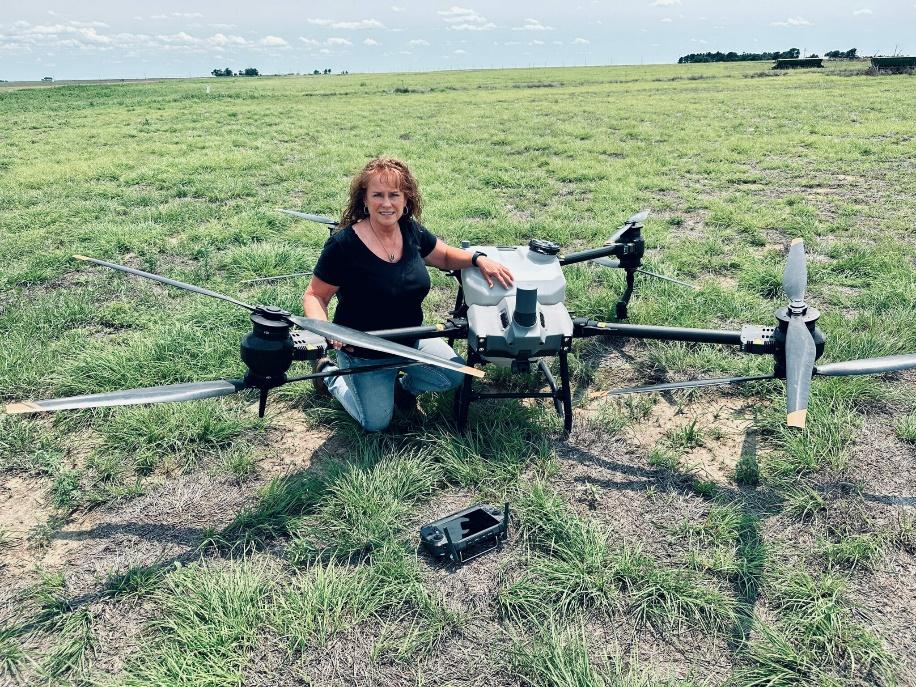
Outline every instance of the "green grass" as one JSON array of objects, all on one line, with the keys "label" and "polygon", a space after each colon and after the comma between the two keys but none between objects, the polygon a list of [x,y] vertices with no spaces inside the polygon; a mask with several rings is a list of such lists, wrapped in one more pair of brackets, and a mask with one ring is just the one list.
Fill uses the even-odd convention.
[{"label": "green grass", "polygon": [[911,413],[898,420],[895,426],[898,436],[903,440],[912,444],[916,444],[916,413]]},{"label": "green grass", "polygon": [[523,500],[519,505],[523,533],[534,553],[520,577],[500,591],[500,608],[508,617],[537,619],[552,614],[564,617],[586,610],[608,613],[621,597],[623,608],[639,623],[650,623],[669,628],[689,624],[714,632],[726,629],[734,621],[734,602],[723,592],[684,569],[668,568],[659,564],[632,542],[624,542],[614,545],[597,523],[580,519],[561,498],[539,483],[523,494]]},{"label": "green grass", "polygon": [[[372,156],[385,153],[407,158],[423,186],[426,224],[445,240],[518,245],[533,237],[555,240],[567,251],[597,245],[639,207],[653,208],[644,233],[649,269],[696,283],[697,292],[639,275],[629,314],[634,323],[737,329],[744,323],[772,324],[774,310],[786,304],[780,279],[788,240],[802,235],[809,255],[809,302],[823,312],[819,324],[828,338],[824,362],[916,350],[916,270],[912,267],[916,136],[905,77],[867,77],[853,64],[765,79],[760,63],[458,72],[247,80],[197,81],[5,91],[0,101],[5,151],[0,177],[0,394],[7,401],[242,375],[237,346],[250,325],[241,309],[73,261],[75,252],[121,262],[258,302],[300,311],[304,279],[244,286],[243,279],[311,269],[327,235],[326,228],[281,216],[279,206],[336,215],[344,202],[348,178]],[[685,627],[730,636],[735,685],[890,683],[895,664],[888,650],[850,600],[840,574],[868,577],[890,546],[910,551],[911,533],[837,532],[828,527],[836,505],[820,487],[823,472],[859,478],[850,449],[866,412],[912,395],[908,378],[813,380],[807,430],[786,429],[782,381],[756,384],[734,390],[759,408],[755,427],[762,453],[742,455],[734,475],[740,491],[700,480],[683,466],[680,455],[716,437],[717,427],[693,423],[666,436],[648,456],[630,455],[623,430],[645,420],[655,396],[601,403],[582,432],[597,457],[656,468],[647,479],[654,500],[676,553],[664,558],[639,540],[617,540],[602,492],[614,487],[590,478],[590,519],[542,482],[566,478],[558,420],[547,403],[486,402],[473,405],[467,436],[450,431],[451,395],[421,399],[426,421],[398,419],[388,437],[365,439],[341,410],[314,397],[307,385],[285,387],[270,396],[308,425],[327,430],[343,453],[320,457],[305,471],[272,479],[232,520],[205,528],[207,563],[128,568],[97,582],[108,604],[150,603],[157,611],[134,660],[104,684],[238,683],[261,632],[280,633],[296,658],[377,622],[373,661],[411,664],[475,622],[449,609],[413,555],[417,510],[434,509],[438,497],[513,503],[523,547],[512,553],[484,614],[498,608],[500,630],[524,628],[507,670],[532,684],[654,684],[658,681],[583,642],[578,624],[621,617],[666,634]],[[79,412],[48,418],[0,417],[0,475],[38,478],[48,508],[27,537],[35,556],[45,550],[69,514],[146,493],[178,472],[215,471],[245,486],[273,454],[271,420],[257,422],[245,399]],[[773,361],[707,345],[592,340],[577,343],[570,363],[577,386],[598,392],[617,386],[621,354],[640,381],[770,372]],[[44,680],[86,680],[99,641],[89,618],[70,606],[61,580],[47,578],[36,586],[29,612],[41,620]],[[584,263],[567,269],[567,306],[577,314],[610,320],[624,280],[619,272]],[[816,550],[773,547],[766,519],[782,513],[815,530]],[[0,670],[28,670],[35,646],[8,623],[0,632]],[[455,297],[452,280],[435,273],[425,319],[441,322]],[[882,430],[914,442],[912,407],[893,421],[870,412]],[[266,549],[284,563],[266,573],[248,559]],[[490,378],[512,389],[524,380],[492,371]],[[694,506],[690,518],[668,506],[678,499]],[[479,649],[482,663],[495,659],[490,647]]]},{"label": "green grass", "polygon": [[619,656],[612,656],[606,647],[604,653],[590,648],[585,627],[563,627],[551,622],[539,629],[533,636],[515,638],[507,654],[507,666],[512,674],[533,687],[691,687],[697,683],[690,679],[660,679],[641,666],[636,656],[629,657],[629,661],[625,661]]},{"label": "green grass", "polygon": [[115,683],[123,685],[177,684],[194,685],[240,683],[247,648],[254,642],[257,631],[265,617],[265,599],[268,592],[268,584],[265,571],[252,564],[220,569],[209,569],[201,563],[177,570],[152,592],[153,601],[162,609],[162,616],[154,622],[156,631],[131,659]]},{"label": "green grass", "polygon": [[843,684],[854,684],[859,680],[866,684],[887,685],[895,684],[894,660],[884,647],[878,635],[857,621],[846,595],[846,582],[841,578],[830,574],[820,577],[798,570],[781,570],[773,575],[768,589],[770,608],[780,614],[775,627],[758,620],[754,625],[754,634],[747,651],[747,663],[736,672],[736,683],[740,685],[786,684],[829,684],[838,680]]}]

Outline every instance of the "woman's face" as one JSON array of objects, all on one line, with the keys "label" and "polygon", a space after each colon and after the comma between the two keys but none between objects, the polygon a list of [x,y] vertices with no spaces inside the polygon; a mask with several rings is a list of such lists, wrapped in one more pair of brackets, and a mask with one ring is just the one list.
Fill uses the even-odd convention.
[{"label": "woman's face", "polygon": [[398,186],[392,185],[388,181],[394,181],[376,175],[369,179],[366,194],[366,203],[372,223],[375,227],[393,227],[404,213],[406,202],[404,194]]}]

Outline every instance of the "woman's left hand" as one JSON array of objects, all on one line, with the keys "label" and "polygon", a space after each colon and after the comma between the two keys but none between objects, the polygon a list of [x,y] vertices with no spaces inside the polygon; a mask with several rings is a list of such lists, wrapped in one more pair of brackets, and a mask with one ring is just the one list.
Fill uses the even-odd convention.
[{"label": "woman's left hand", "polygon": [[496,261],[485,256],[482,256],[477,259],[477,267],[484,278],[487,282],[489,287],[492,288],[494,284],[494,280],[498,281],[504,288],[509,288],[513,281],[513,276],[511,272],[507,267]]}]

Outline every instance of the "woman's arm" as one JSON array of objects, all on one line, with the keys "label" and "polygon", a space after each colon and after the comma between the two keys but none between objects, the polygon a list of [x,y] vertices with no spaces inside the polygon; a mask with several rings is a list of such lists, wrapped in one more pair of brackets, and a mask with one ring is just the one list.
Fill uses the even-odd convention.
[{"label": "woman's arm", "polygon": [[[328,321],[327,310],[330,300],[340,288],[330,284],[313,275],[303,297],[303,311],[306,317]],[[339,350],[342,348],[347,351],[353,351],[353,346],[346,346],[338,341],[328,340],[329,345]]]},{"label": "woman's arm", "polygon": [[306,317],[322,320],[328,320],[327,310],[330,300],[337,292],[339,287],[327,283],[313,275],[303,297],[303,311]]},{"label": "woman's arm", "polygon": [[[445,270],[465,269],[472,266],[473,254],[465,250],[452,247],[439,239],[433,249],[425,258],[426,264]],[[480,256],[477,261],[477,267],[491,288],[494,283],[494,279],[500,282],[503,287],[508,288],[513,283],[513,276],[508,268],[500,263],[485,256]]]}]

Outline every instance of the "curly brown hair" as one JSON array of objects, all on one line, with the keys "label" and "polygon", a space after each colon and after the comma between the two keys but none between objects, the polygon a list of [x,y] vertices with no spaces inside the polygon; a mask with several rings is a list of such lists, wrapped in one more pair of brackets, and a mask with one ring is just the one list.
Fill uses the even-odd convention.
[{"label": "curly brown hair", "polygon": [[369,181],[376,175],[385,182],[398,187],[405,197],[405,218],[416,217],[419,221],[422,211],[422,200],[417,182],[404,161],[389,157],[379,157],[368,162],[361,172],[354,177],[350,186],[348,203],[342,214],[339,225],[343,229],[369,216],[366,206],[366,194]]}]

